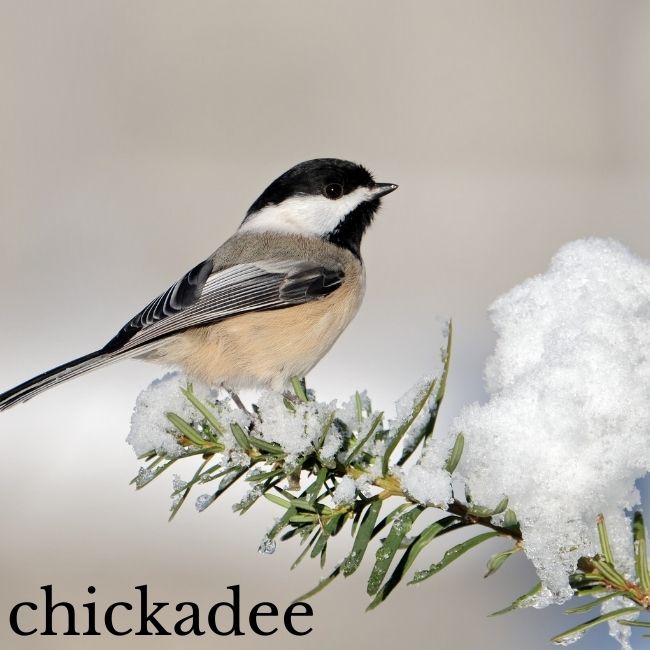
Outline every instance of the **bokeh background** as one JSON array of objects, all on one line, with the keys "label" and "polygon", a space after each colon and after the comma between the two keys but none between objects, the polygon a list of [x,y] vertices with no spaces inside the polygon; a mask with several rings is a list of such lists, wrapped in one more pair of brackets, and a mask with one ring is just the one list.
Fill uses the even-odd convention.
[{"label": "bokeh background", "polygon": [[[453,315],[457,337],[442,427],[466,402],[482,398],[481,368],[494,340],[484,312],[497,295],[547,266],[550,257],[565,241],[589,235],[611,236],[650,258],[650,38],[650,4],[642,1],[450,2],[327,1],[243,1],[0,0],[0,270],[2,281],[0,388],[8,387],[40,371],[102,345],[140,307],[214,249],[237,227],[246,209],[270,180],[298,161],[321,156],[345,157],[368,165],[380,181],[398,182],[363,244],[369,285],[361,313],[308,380],[324,398],[345,397],[356,388],[367,388],[377,404],[386,408],[437,360],[442,319]],[[13,648],[206,647],[235,643],[232,639],[159,637],[13,637],[6,620],[13,603],[39,598],[39,586],[52,583],[59,598],[86,603],[88,585],[95,585],[98,604],[134,599],[133,586],[147,582],[156,600],[194,600],[209,606],[227,595],[226,585],[241,584],[244,606],[268,599],[282,606],[314,584],[321,570],[307,564],[289,575],[294,546],[260,557],[256,546],[275,513],[263,504],[241,519],[229,512],[229,498],[200,515],[189,505],[173,524],[167,524],[169,478],[137,494],[128,484],[139,464],[124,441],[135,396],[161,371],[133,360],[74,381],[1,416],[0,646]],[[517,558],[488,580],[481,578],[488,553],[504,546],[495,541],[417,588],[401,587],[381,609],[367,615],[363,575],[335,584],[314,600],[314,632],[303,640],[282,633],[263,639],[249,633],[235,640],[238,648],[357,647],[547,648],[549,637],[573,623],[557,609],[520,612],[500,620],[485,617],[528,589],[535,579],[524,558]],[[615,647],[604,632],[592,632],[583,647]]]}]

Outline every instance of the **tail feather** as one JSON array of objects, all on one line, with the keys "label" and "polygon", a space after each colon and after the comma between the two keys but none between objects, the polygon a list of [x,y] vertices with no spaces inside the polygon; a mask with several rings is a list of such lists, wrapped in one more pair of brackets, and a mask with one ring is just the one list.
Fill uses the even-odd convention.
[{"label": "tail feather", "polygon": [[5,392],[0,395],[0,412],[15,405],[26,401],[50,388],[91,370],[107,365],[121,356],[114,353],[99,350],[83,356],[45,372]]}]

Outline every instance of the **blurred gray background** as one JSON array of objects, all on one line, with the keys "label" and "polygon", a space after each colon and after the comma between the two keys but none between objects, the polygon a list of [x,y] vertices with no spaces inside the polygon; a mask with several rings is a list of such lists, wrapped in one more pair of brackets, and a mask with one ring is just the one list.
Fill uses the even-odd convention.
[{"label": "blurred gray background", "polygon": [[[3,277],[0,388],[7,388],[31,375],[102,345],[131,315],[230,235],[267,182],[295,163],[312,157],[337,156],[364,163],[383,181],[398,182],[363,244],[369,286],[361,313],[308,380],[323,398],[345,397],[356,388],[365,388],[384,409],[437,361],[441,320],[453,315],[457,334],[443,427],[464,403],[482,397],[481,368],[494,340],[484,311],[498,294],[544,268],[562,242],[588,235],[612,236],[650,258],[650,126],[650,3],[640,1],[450,2],[161,1],[0,0],[0,271]],[[289,574],[296,547],[285,544],[271,557],[257,555],[257,544],[276,512],[263,504],[241,519],[228,511],[234,496],[200,515],[189,505],[172,525],[166,523],[170,485],[167,477],[137,495],[128,484],[139,464],[124,440],[136,394],[162,371],[133,360],[73,382],[0,416],[2,534],[0,544],[0,645],[19,648],[6,623],[9,608],[18,601],[39,598],[38,586],[53,583],[56,596],[82,604],[92,583],[98,604],[134,599],[134,585],[147,583],[156,600],[215,602],[227,595],[226,585],[241,584],[244,605],[270,599],[282,607],[317,581],[321,570],[307,564]],[[482,578],[486,557],[505,545],[494,541],[419,587],[401,587],[381,609],[364,615],[366,565],[356,578],[332,586],[314,601],[314,632],[306,638],[313,648],[415,646],[470,648],[547,648],[549,637],[574,623],[557,610],[524,611],[498,620],[485,617],[528,589],[535,579],[525,560],[517,558],[488,580]],[[212,647],[230,638],[29,637],[19,647]],[[236,640],[237,647],[298,648],[304,641],[283,633],[264,639],[249,634]],[[582,647],[614,647],[603,633],[593,632]],[[437,560],[442,545],[422,560]]]}]

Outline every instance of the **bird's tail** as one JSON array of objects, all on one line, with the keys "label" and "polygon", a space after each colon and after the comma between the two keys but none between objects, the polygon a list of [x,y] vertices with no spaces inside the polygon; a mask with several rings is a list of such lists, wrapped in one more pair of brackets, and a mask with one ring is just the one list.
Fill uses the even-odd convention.
[{"label": "bird's tail", "polygon": [[83,356],[45,372],[5,392],[0,395],[0,412],[15,405],[26,401],[50,388],[91,370],[104,366],[122,356],[105,350],[99,350]]}]

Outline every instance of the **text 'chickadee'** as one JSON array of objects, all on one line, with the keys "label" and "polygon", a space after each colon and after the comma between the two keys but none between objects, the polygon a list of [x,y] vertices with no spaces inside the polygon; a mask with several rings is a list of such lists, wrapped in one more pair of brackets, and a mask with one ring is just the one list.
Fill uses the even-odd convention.
[{"label": "text 'chickadee'", "polygon": [[361,240],[380,204],[380,198],[398,188],[395,184],[374,182],[370,173],[360,165],[337,159],[317,159],[300,163],[274,180],[253,204],[237,231],[230,239],[132,318],[103,348],[44,373],[0,395],[0,411],[23,402],[57,384],[122,358],[139,358],[175,367],[210,385],[223,385],[229,388],[267,386],[280,390],[292,376],[304,376],[326,353],[357,312],[364,293],[365,276],[360,251]]}]

